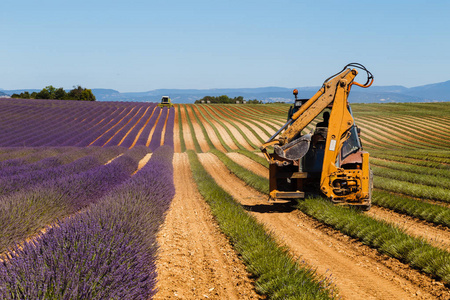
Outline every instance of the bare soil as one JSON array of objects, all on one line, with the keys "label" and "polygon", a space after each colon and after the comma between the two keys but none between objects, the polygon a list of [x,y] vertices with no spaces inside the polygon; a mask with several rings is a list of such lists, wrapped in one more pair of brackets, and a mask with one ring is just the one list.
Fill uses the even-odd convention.
[{"label": "bare soil", "polygon": [[186,118],[185,112],[185,108],[182,104],[181,109],[181,114],[178,116],[181,117],[182,123],[182,132],[185,144],[187,150],[195,150],[195,148],[192,136],[189,125]]},{"label": "bare soil", "polygon": [[195,136],[199,144],[202,151],[203,152],[207,152],[209,151],[209,147],[205,137],[202,130],[195,117],[191,109],[191,107],[187,108],[189,107],[186,105],[184,106],[183,106],[185,111],[187,111],[193,127],[194,128]]},{"label": "bare soil", "polygon": [[179,136],[180,129],[179,126],[179,119],[178,108],[174,107],[174,109],[176,109],[175,113],[174,124],[173,134],[174,150],[175,153],[179,153],[181,152],[181,148]]},{"label": "bare soil", "polygon": [[233,160],[233,161],[242,166],[246,168],[252,172],[260,176],[265,178],[269,178],[269,172],[268,168],[265,167],[246,156],[242,154],[238,153],[227,153],[227,156]]},{"label": "bare soil", "polygon": [[[229,111],[224,108],[222,110],[216,109],[215,111],[223,118],[227,120],[229,120],[228,119],[239,127],[247,138],[254,144],[258,146],[262,144],[261,143],[257,138],[244,124],[248,124],[243,120],[242,119],[238,121],[230,119]],[[254,130],[259,129],[255,126],[251,124],[250,123],[251,126]],[[252,148],[249,150],[253,150]],[[231,123],[230,126],[232,126]],[[263,135],[265,135],[264,132]]]},{"label": "bare soil", "polygon": [[193,106],[195,112],[201,123],[202,123],[206,130],[209,137],[215,148],[219,150],[219,151],[226,152],[225,148],[222,145],[220,141],[212,127],[203,117],[198,110],[199,109],[195,106]]},{"label": "bare soil", "polygon": [[236,177],[212,154],[208,153],[198,155],[202,163],[218,184],[234,197],[272,233],[281,245],[287,246],[293,256],[305,262],[309,265],[317,268],[317,273],[321,276],[328,276],[336,286],[342,299],[450,299],[450,292],[444,285],[402,263],[397,260],[381,254],[377,251],[307,216],[298,210],[289,202],[267,202],[267,196],[252,189]]},{"label": "bare soil", "polygon": [[[256,133],[259,136],[264,140],[266,140],[271,137],[269,136],[262,130],[258,127],[247,120],[249,119],[242,118],[245,114],[247,112],[242,111],[239,109],[234,109],[227,107],[225,107],[226,114],[227,113],[231,114],[235,117],[240,118],[243,123],[246,124],[252,128]],[[255,137],[255,144],[260,144],[259,140]],[[265,127],[263,123],[258,124],[262,127]],[[269,128],[269,132],[273,131],[273,130]],[[251,136],[255,136],[252,133]]]},{"label": "bare soil", "polygon": [[404,230],[410,235],[423,238],[432,245],[448,251],[450,250],[450,229],[447,227],[437,225],[405,215],[397,213],[391,210],[381,207],[373,206],[366,214],[376,219],[385,221],[396,225]]},{"label": "bare soil", "polygon": [[158,291],[154,299],[265,299],[256,293],[253,281],[235,252],[230,245],[227,239],[221,232],[210,211],[209,207],[199,193],[191,176],[190,166],[186,153],[175,153],[173,162],[174,168],[174,178],[176,193],[163,225],[157,237],[160,246],[157,264],[158,279],[157,286]]},{"label": "bare soil", "polygon": [[[238,148],[236,144],[234,142],[231,137],[224,128],[224,127],[214,120],[215,119],[210,118],[210,120],[214,126],[215,126],[225,143],[233,150],[237,150]],[[206,114],[205,109],[204,107],[199,107],[200,110],[201,108],[203,113]]]},{"label": "bare soil", "polygon": [[[229,123],[225,117],[225,119],[221,116],[222,115],[216,111],[218,110],[212,109],[214,115],[219,119],[221,119],[221,122],[227,127],[238,142],[239,143],[244,147],[249,150],[254,150],[253,147],[251,147],[245,139],[234,126]],[[228,135],[228,133],[224,133],[227,135]]]},{"label": "bare soil", "polygon": [[163,110],[161,109],[160,108],[158,116],[151,130],[147,139],[146,146],[148,147],[153,137],[153,135],[155,131],[157,125],[161,118]]}]

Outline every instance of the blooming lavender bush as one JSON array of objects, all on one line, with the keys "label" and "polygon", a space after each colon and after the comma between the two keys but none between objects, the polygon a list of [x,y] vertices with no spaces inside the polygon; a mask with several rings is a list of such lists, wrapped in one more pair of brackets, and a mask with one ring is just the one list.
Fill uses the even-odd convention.
[{"label": "blooming lavender bush", "polygon": [[[123,118],[114,124],[114,125],[110,128],[115,130],[113,130],[105,131],[99,138],[92,143],[93,146],[104,146],[112,137],[116,135],[116,134],[121,128],[125,126],[130,122],[132,122],[132,119],[137,115],[136,113],[132,113],[131,109],[128,114]],[[121,136],[123,137],[123,133]]]},{"label": "blooming lavender bush", "polygon": [[156,251],[155,236],[174,195],[172,159],[173,149],[164,145],[156,150],[148,164],[127,181],[114,189],[88,210],[62,222],[37,239],[26,243],[20,248],[16,248],[7,260],[0,265],[0,298],[5,299],[148,299],[155,293],[156,272],[154,263]]},{"label": "blooming lavender bush", "polygon": [[[0,168],[0,177],[3,177],[17,175],[23,173],[27,173],[40,170],[57,167],[64,164],[72,162],[77,159],[95,152],[100,150],[97,148],[87,148],[65,147],[61,147],[57,148],[53,148],[50,150],[43,150],[23,158],[24,164],[20,164],[8,167]],[[36,161],[37,162],[27,163],[29,161]],[[58,152],[63,152],[55,156],[54,157]]]},{"label": "blooming lavender bush", "polygon": [[59,148],[10,148],[10,151],[0,156],[0,172],[2,172],[8,168],[13,167],[21,166],[38,161],[45,158],[54,156],[62,152],[66,151],[70,151],[71,148],[63,147]]},{"label": "blooming lavender bush", "polygon": [[[1,100],[0,105],[0,112],[3,116],[0,120],[0,147],[68,146],[87,146],[94,142],[94,145],[102,146],[109,141],[108,145],[118,145],[129,129],[133,127],[147,111],[153,111],[155,103],[115,102],[92,102],[66,101],[13,99],[15,100]],[[139,121],[140,126],[145,125]],[[114,136],[114,141],[109,139]],[[138,130],[132,133],[137,134]]]},{"label": "blooming lavender bush", "polygon": [[173,109],[169,109],[169,114],[168,119],[166,125],[166,129],[164,139],[164,145],[167,145],[173,147],[174,143],[173,138],[174,120],[175,116],[175,108]]},{"label": "blooming lavender bush", "polygon": [[[74,175],[102,165],[108,160],[118,155],[119,153],[125,150],[122,148],[108,148],[102,151],[94,151],[91,155],[83,157],[67,164],[45,169],[39,169],[34,171],[24,172],[11,176],[0,176],[0,195],[6,195],[25,188],[29,189],[31,187],[37,184],[45,182],[54,182],[51,180],[55,180],[63,178],[72,178],[68,175]],[[10,168],[9,172],[14,173],[14,169]],[[75,152],[74,155],[77,156],[81,153]],[[19,171],[24,167],[16,167]]]},{"label": "blooming lavender bush", "polygon": [[143,128],[144,126],[149,120],[155,107],[156,107],[156,103],[148,107],[146,112],[139,122],[136,125],[126,137],[122,143],[121,146],[126,147],[131,147],[136,138]]},{"label": "blooming lavender bush", "polygon": [[161,137],[162,131],[165,125],[168,111],[168,107],[163,107],[162,110],[160,117],[157,124],[156,123],[155,129],[151,138],[150,145],[149,143],[149,148],[153,150],[161,146]]},{"label": "blooming lavender bush", "polygon": [[31,188],[22,190],[0,198],[0,234],[0,252],[47,225],[61,218],[97,201],[110,190],[127,179],[137,168],[138,162],[143,156],[147,148],[136,148],[117,158],[108,164],[98,166],[87,171],[58,178],[53,178]]},{"label": "blooming lavender bush", "polygon": [[161,108],[156,106],[151,117],[147,124],[141,133],[136,143],[136,145],[146,145],[150,134],[151,130],[155,124],[156,120],[158,117],[161,110]]},{"label": "blooming lavender bush", "polygon": [[114,136],[106,143],[105,142],[104,146],[110,146],[119,145],[124,138],[134,125],[136,125],[144,115],[146,110],[144,108],[140,108],[138,112],[133,116],[127,124],[116,131]]}]

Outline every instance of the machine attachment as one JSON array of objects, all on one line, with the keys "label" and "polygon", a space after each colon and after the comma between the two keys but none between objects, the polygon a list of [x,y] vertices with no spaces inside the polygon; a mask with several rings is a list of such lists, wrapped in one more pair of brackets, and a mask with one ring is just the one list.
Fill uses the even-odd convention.
[{"label": "machine attachment", "polygon": [[274,152],[279,156],[284,159],[293,161],[301,159],[308,151],[309,149],[311,138],[311,134],[309,134],[301,137],[286,144],[282,146],[276,145],[274,147]]},{"label": "machine attachment", "polygon": [[[289,109],[287,122],[265,143],[260,148],[269,163],[269,195],[271,200],[302,199],[307,193],[324,195],[336,204],[357,206],[363,209],[369,209],[371,201],[372,175],[369,164],[369,154],[363,151],[357,128],[347,99],[352,86],[369,87],[373,82],[373,75],[361,64],[351,63],[339,72],[325,80],[322,86],[316,94],[309,99],[298,99],[298,91],[294,89],[295,105]],[[302,135],[302,131],[321,114],[324,121],[317,124],[315,130],[310,134]],[[355,68],[365,71],[367,75],[367,80],[365,84],[359,84],[353,80],[359,74]]]}]

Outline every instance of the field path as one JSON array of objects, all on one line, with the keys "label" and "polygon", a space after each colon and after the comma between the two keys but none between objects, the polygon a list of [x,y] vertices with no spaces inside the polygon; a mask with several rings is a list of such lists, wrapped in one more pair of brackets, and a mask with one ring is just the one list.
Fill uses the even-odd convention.
[{"label": "field path", "polygon": [[[219,151],[226,152],[225,148],[224,148],[214,130],[210,124],[206,121],[196,106],[191,106],[194,110],[195,114],[204,127],[209,137],[215,148],[219,150]],[[194,116],[192,121],[197,123],[197,120]]]},{"label": "field path", "polygon": [[195,148],[191,132],[187,119],[185,111],[185,106],[183,105],[181,105],[181,112],[179,116],[177,117],[181,117],[182,123],[182,132],[185,143],[186,149],[189,150],[195,150]]},{"label": "field path", "polygon": [[238,164],[246,168],[252,172],[260,176],[268,179],[269,177],[269,169],[256,162],[250,158],[242,154],[234,152],[233,152],[225,154],[228,156],[228,157]]},{"label": "field path", "polygon": [[401,228],[411,235],[424,238],[428,242],[434,246],[449,251],[450,249],[450,230],[448,227],[435,225],[422,220],[417,219],[408,215],[400,214],[388,209],[376,206],[373,206],[366,214],[376,219],[385,221],[395,225]]},{"label": "field path", "polygon": [[253,147],[248,144],[248,143],[238,130],[231,124],[229,119],[222,116],[222,115],[217,109],[212,107],[208,107],[209,111],[211,112],[213,116],[217,117],[230,131],[237,141],[239,143],[248,150],[254,150]]},{"label": "field path", "polygon": [[200,113],[200,111],[204,114],[206,118],[208,118],[215,127],[225,143],[233,150],[235,150],[239,149],[236,145],[231,137],[227,132],[224,127],[217,122],[217,121],[210,117],[208,113],[207,112],[206,108],[200,106],[196,106],[196,108]]},{"label": "field path", "polygon": [[181,148],[179,134],[180,130],[179,123],[179,117],[178,108],[176,107],[174,107],[175,111],[174,122],[173,134],[174,150],[175,153],[179,153],[181,152]]},{"label": "field path", "polygon": [[183,105],[185,112],[187,112],[191,121],[194,131],[195,136],[199,144],[202,151],[203,152],[208,152],[209,150],[209,146],[203,133],[202,129],[196,119],[192,110],[192,106]]},{"label": "field path", "polygon": [[157,237],[160,246],[157,264],[158,280],[157,284],[158,292],[153,299],[264,299],[256,293],[253,282],[249,278],[244,265],[239,259],[226,238],[220,231],[210,212],[209,207],[200,195],[192,178],[188,157],[186,153],[175,153],[173,161],[174,167],[174,180],[176,193],[163,225]]},{"label": "field path", "polygon": [[343,299],[427,299],[438,298],[447,299],[450,295],[443,285],[422,274],[397,260],[385,256],[355,240],[339,232],[328,227],[296,210],[288,203],[272,203],[267,201],[267,196],[256,191],[234,176],[218,158],[211,153],[199,154],[200,161],[219,185],[227,191],[261,222],[275,237],[282,245],[286,245],[293,255],[295,257],[305,261],[309,265],[317,267],[318,274],[330,277]]}]

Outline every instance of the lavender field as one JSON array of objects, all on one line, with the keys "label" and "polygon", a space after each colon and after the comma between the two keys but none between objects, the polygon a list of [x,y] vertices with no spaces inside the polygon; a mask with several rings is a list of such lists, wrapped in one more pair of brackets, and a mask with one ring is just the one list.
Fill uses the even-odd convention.
[{"label": "lavender field", "polygon": [[[149,299],[155,292],[156,274],[155,269],[156,249],[155,236],[175,193],[172,168],[174,109],[158,108],[155,103],[116,103],[40,100],[0,99],[0,237],[0,299]],[[150,160],[142,167],[138,162],[150,156]]]}]

